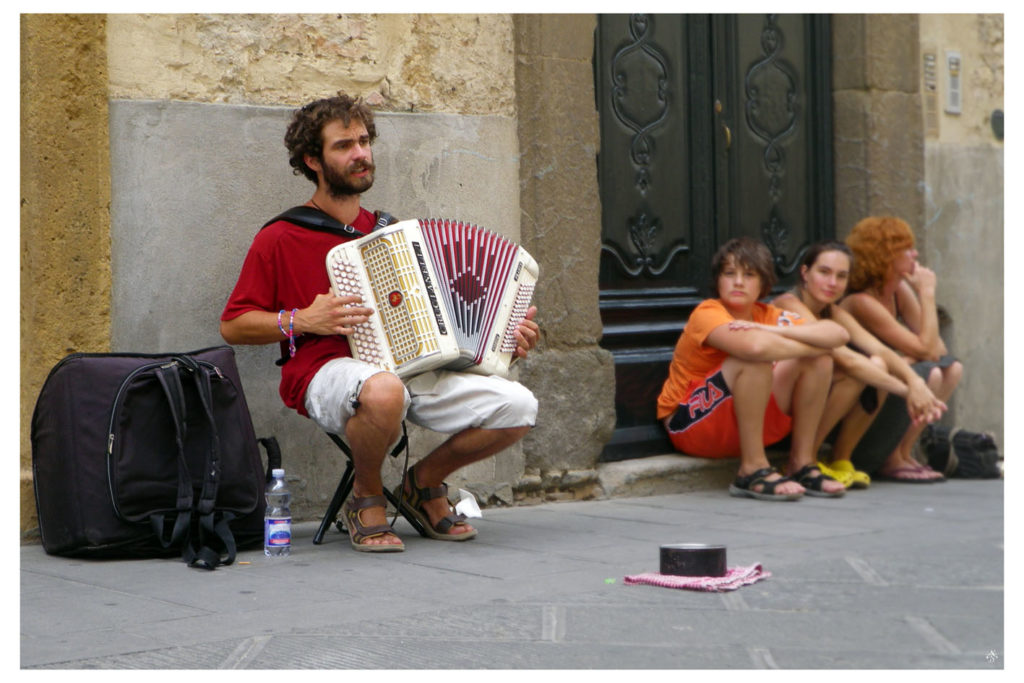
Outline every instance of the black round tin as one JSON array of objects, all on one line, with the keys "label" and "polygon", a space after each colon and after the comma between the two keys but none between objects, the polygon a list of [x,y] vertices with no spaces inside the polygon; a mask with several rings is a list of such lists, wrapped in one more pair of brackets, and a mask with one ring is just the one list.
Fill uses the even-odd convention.
[{"label": "black round tin", "polygon": [[720,577],[725,575],[727,571],[726,560],[726,549],[724,545],[690,544],[670,544],[660,546],[660,572],[667,575]]}]

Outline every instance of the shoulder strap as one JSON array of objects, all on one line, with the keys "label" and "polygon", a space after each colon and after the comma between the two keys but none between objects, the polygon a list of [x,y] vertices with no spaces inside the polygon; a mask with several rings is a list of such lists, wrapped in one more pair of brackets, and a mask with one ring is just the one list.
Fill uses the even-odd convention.
[{"label": "shoulder strap", "polygon": [[[275,217],[263,225],[261,229],[266,227],[275,222],[283,220],[304,228],[330,233],[345,237],[354,238],[362,237],[367,234],[351,226],[340,222],[328,214],[314,207],[299,205],[291,208]],[[375,211],[376,222],[373,231],[398,221],[391,214],[381,211]]]},{"label": "shoulder strap", "polygon": [[307,229],[330,233],[349,238],[358,238],[366,235],[362,232],[353,227],[338,221],[326,213],[315,208],[301,205],[291,208],[275,217],[263,225],[261,229],[282,220]]},{"label": "shoulder strap", "polygon": [[375,231],[379,229],[398,222],[398,219],[386,212],[379,210],[375,211],[376,223],[373,229]]}]

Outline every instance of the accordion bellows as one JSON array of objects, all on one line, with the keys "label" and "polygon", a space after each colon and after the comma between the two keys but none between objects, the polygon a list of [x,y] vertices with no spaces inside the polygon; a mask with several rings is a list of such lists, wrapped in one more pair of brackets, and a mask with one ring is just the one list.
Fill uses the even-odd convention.
[{"label": "accordion bellows", "polygon": [[353,357],[393,372],[404,378],[442,367],[484,374],[507,375],[517,345],[514,332],[529,308],[539,271],[536,261],[516,243],[481,227],[452,220],[404,220],[332,249],[327,256],[328,273],[334,295],[357,295],[377,312],[349,336]]}]

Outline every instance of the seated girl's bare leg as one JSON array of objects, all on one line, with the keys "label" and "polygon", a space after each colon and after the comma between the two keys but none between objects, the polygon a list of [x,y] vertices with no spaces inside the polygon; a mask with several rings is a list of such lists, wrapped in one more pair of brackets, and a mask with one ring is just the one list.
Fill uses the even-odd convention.
[{"label": "seated girl's bare leg", "polygon": [[[723,375],[733,397],[733,405],[740,441],[740,464],[738,475],[745,476],[770,466],[763,443],[764,416],[772,389],[773,376],[771,363],[746,361],[731,357],[722,364]],[[784,482],[774,490],[780,494],[796,494],[804,492],[804,488],[795,482]],[[774,474],[766,480],[771,481],[779,479],[782,475]]]},{"label": "seated girl's bare leg", "polygon": [[818,453],[828,435],[838,423],[854,409],[859,408],[858,399],[866,385],[862,382],[839,370],[835,370],[832,385],[827,398],[824,411],[814,439],[814,452]]},{"label": "seated girl's bare leg", "polygon": [[[838,369],[834,371],[833,388],[830,394],[830,402],[840,383],[844,381],[844,376],[853,381],[860,389],[846,388],[840,396],[847,401],[845,411],[841,413],[836,421],[830,421],[829,406],[826,407],[826,413],[823,417],[823,430],[819,430],[820,439],[816,442],[819,448],[827,436],[839,421],[842,421],[836,441],[832,449],[832,461],[841,460],[850,460],[857,444],[866,432],[877,415],[888,393],[877,389],[877,406],[875,412],[869,413],[862,408],[859,399],[867,384],[854,380]],[[871,355],[869,360],[881,369],[886,370],[885,360],[877,355]]]},{"label": "seated girl's bare leg", "polygon": [[888,396],[887,392],[878,391],[878,406],[874,412],[869,413],[864,410],[859,403],[855,403],[843,419],[832,450],[832,461],[843,460],[850,460],[856,447],[874,420]]},{"label": "seated girl's bare leg", "polygon": [[[788,467],[790,472],[796,472],[806,466],[816,464],[815,438],[825,407],[826,400],[831,383],[833,364],[832,357],[828,355],[787,360],[777,362],[774,369],[772,391],[780,408],[794,419],[790,436],[791,446]],[[841,483],[828,479],[822,486],[824,491],[829,493],[842,491],[846,488]]]},{"label": "seated girl's bare leg", "polygon": [[946,368],[934,368],[930,374],[928,380],[929,385],[936,397],[945,402],[949,399],[962,378],[963,370],[962,365],[958,360]]}]

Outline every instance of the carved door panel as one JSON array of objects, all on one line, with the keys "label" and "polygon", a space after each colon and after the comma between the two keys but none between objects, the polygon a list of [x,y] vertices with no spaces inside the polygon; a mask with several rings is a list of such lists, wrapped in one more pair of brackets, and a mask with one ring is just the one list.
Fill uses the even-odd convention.
[{"label": "carved door panel", "polygon": [[832,223],[830,102],[828,24],[827,17],[759,15],[601,15],[596,33],[594,66],[601,135],[598,169],[602,203],[602,242],[600,301],[604,331],[602,345],[613,353],[616,365],[616,429],[602,459],[613,460],[672,451],[655,416],[655,405],[675,343],[692,308],[709,294],[710,258],[717,247],[732,236],[749,235],[764,241],[772,250],[780,276],[788,283],[806,246],[834,232]]}]

